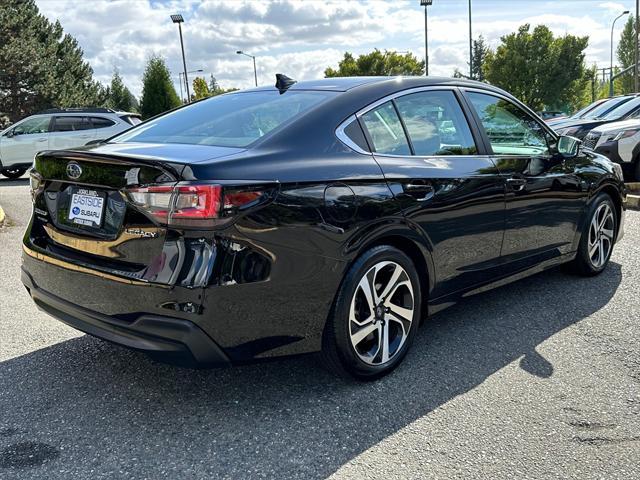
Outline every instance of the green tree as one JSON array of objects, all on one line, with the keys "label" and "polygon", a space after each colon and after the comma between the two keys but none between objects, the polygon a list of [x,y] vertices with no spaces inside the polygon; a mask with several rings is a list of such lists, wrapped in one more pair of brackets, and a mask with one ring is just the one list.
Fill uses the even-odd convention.
[{"label": "green tree", "polygon": [[570,35],[556,38],[547,26],[539,25],[530,33],[530,26],[526,24],[519,28],[517,32],[501,37],[501,43],[495,52],[489,52],[485,60],[484,73],[488,82],[505,89],[521,99],[534,110],[540,110],[544,107],[553,108],[560,108],[573,105],[576,101],[576,96],[583,91],[587,81],[584,63],[584,52],[588,44],[588,37],[578,37]]},{"label": "green tree", "polygon": [[208,86],[210,92],[214,92],[220,89],[220,87],[218,83],[216,78],[215,78],[212,73],[210,76],[210,80]]},{"label": "green tree", "polygon": [[200,77],[196,77],[193,81],[193,89],[196,100],[206,98],[210,96],[210,91],[207,83],[204,78]]},{"label": "green tree", "polygon": [[117,69],[115,69],[112,78],[110,86],[107,89],[107,106],[115,110],[125,111],[129,112],[136,111],[138,107],[138,103],[135,97],[125,85]]},{"label": "green tree", "polygon": [[[619,64],[622,70],[629,67],[633,66],[635,53],[634,52],[634,17],[630,15],[622,31],[616,52]],[[629,93],[634,91],[634,81],[632,72],[620,77],[622,90],[622,93]]]},{"label": "green tree", "polygon": [[480,35],[477,40],[473,41],[472,59],[471,78],[480,81],[485,81],[484,67],[486,58],[490,52],[489,48],[486,44],[484,37]]},{"label": "green tree", "polygon": [[182,104],[171,80],[171,75],[163,59],[158,56],[152,56],[148,61],[143,77],[143,88],[139,111],[143,118],[146,119],[176,107]]},{"label": "green tree", "polygon": [[64,32],[59,22],[52,23],[40,14],[34,0],[3,0],[0,4],[0,111],[5,112],[12,122],[39,110],[51,107],[72,107],[95,106],[104,101],[104,88],[97,82],[93,80],[93,72],[88,63],[83,60],[83,52],[74,38]]},{"label": "green tree", "polygon": [[367,54],[360,55],[357,59],[349,52],[345,53],[343,59],[339,62],[337,70],[329,66],[325,71],[325,77],[360,76],[414,75],[424,75],[425,69],[425,63],[410,53],[405,54],[389,51],[382,52],[376,48],[374,51]]}]

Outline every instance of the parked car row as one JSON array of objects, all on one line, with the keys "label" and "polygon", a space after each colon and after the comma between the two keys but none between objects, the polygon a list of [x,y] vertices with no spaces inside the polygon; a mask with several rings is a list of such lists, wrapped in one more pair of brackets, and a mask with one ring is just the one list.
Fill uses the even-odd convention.
[{"label": "parked car row", "polygon": [[567,119],[554,119],[546,122],[559,134],[574,137],[583,140],[584,146],[606,156],[611,160],[621,165],[627,180],[640,181],[640,94],[631,94],[596,101]]},{"label": "parked car row", "polygon": [[52,149],[63,149],[79,147],[91,142],[104,140],[124,131],[141,122],[140,116],[134,113],[126,112],[119,112],[105,108],[85,108],[81,109],[51,109],[28,117],[14,124],[0,132],[0,173],[9,178],[20,178],[32,164],[35,155],[40,151]]}]

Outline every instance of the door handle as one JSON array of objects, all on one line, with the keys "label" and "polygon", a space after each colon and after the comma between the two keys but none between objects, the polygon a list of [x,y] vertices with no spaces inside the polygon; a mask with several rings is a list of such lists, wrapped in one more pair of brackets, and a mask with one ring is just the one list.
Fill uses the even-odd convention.
[{"label": "door handle", "polygon": [[45,138],[40,138],[42,139],[38,139],[37,142],[45,142],[49,139]]},{"label": "door handle", "polygon": [[506,179],[506,182],[507,186],[511,188],[511,190],[516,191],[522,191],[527,183],[527,179],[526,178],[518,177],[511,177]]},{"label": "door handle", "polygon": [[435,192],[433,186],[429,184],[419,183],[409,183],[403,185],[404,193],[414,198],[419,201],[425,201],[430,200],[434,196]]}]

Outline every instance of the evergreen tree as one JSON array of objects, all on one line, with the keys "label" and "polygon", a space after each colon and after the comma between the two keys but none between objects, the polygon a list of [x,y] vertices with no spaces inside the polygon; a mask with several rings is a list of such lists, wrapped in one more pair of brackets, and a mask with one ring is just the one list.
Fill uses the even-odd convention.
[{"label": "evergreen tree", "polygon": [[115,110],[130,112],[136,111],[138,107],[136,98],[125,85],[117,69],[115,69],[113,74],[110,86],[107,89],[107,106]]},{"label": "evergreen tree", "polygon": [[[627,21],[621,34],[616,53],[620,67],[623,69],[633,66],[635,57],[634,46],[634,17],[630,16]],[[625,93],[631,93],[634,89],[634,85],[633,70],[631,72],[620,77],[622,92]]]},{"label": "evergreen tree", "polygon": [[483,36],[481,34],[478,39],[473,41],[472,58],[471,78],[483,82],[485,81],[484,68],[485,61],[490,51],[489,47],[487,46]]},{"label": "evergreen tree", "polygon": [[104,90],[99,83],[93,80],[93,72],[88,63],[83,60],[83,52],[74,38],[64,34],[63,29],[59,22],[52,23],[40,14],[34,0],[3,0],[0,5],[0,111],[5,112],[12,122],[42,109],[52,107],[70,107],[97,106],[103,99]]},{"label": "evergreen tree", "polygon": [[157,56],[152,56],[148,62],[143,77],[143,91],[139,110],[143,118],[146,119],[176,107],[182,104],[172,83],[170,73],[163,59]]},{"label": "evergreen tree", "polygon": [[220,87],[218,83],[216,78],[211,73],[208,88],[210,92],[214,92],[220,89]]}]

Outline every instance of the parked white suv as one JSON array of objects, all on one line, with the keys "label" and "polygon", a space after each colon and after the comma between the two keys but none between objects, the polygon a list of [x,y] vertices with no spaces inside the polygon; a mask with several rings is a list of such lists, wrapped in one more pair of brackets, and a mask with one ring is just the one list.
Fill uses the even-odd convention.
[{"label": "parked white suv", "polygon": [[141,122],[138,114],[123,112],[118,112],[105,108],[85,108],[83,109],[50,109],[17,122],[0,133],[0,173],[9,178],[17,178],[23,175],[32,164],[35,154],[43,150],[48,150],[72,148],[85,145],[89,142],[104,140]]}]

